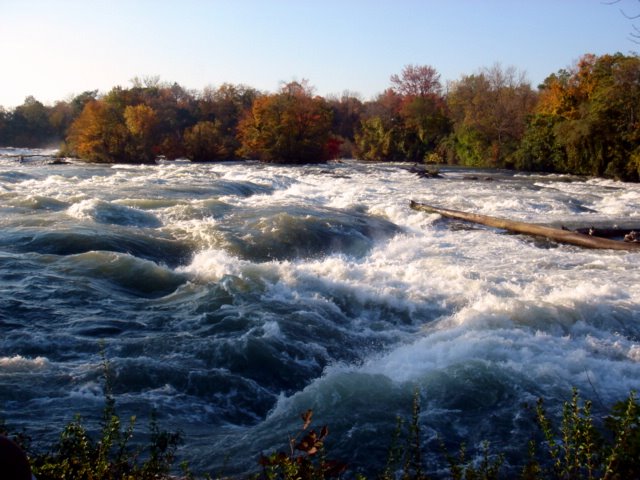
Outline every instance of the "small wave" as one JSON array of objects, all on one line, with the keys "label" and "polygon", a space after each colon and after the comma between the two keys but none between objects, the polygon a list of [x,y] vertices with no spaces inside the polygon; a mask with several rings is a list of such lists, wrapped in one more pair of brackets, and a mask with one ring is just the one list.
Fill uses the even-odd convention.
[{"label": "small wave", "polygon": [[151,228],[157,228],[162,226],[162,222],[153,214],[125,206],[99,200],[93,199],[89,200],[84,200],[71,206],[67,211],[69,215],[75,218],[83,220],[92,220],[99,223],[127,226],[131,226]]},{"label": "small wave", "polygon": [[25,197],[16,199],[10,202],[13,206],[34,210],[62,211],[68,208],[68,203],[50,197],[38,195],[30,195]]},{"label": "small wave", "polygon": [[245,210],[230,216],[220,223],[220,229],[226,248],[234,255],[253,261],[289,260],[297,258],[315,258],[337,253],[359,257],[369,252],[377,240],[388,238],[399,232],[399,227],[389,221],[357,211],[343,211],[335,209],[287,206]]},{"label": "small wave", "polygon": [[[216,199],[204,199],[202,200],[194,200],[187,203],[183,202],[172,205],[167,208],[165,212],[165,222],[173,227],[180,221],[183,226],[187,223],[193,224],[193,229],[198,229],[200,221],[204,222],[211,219],[218,219],[233,210],[233,206],[229,203]],[[193,232],[197,235],[199,233]]]},{"label": "small wave", "polygon": [[216,179],[204,185],[191,185],[182,187],[174,186],[165,187],[165,191],[172,196],[177,196],[189,198],[213,198],[227,196],[232,196],[244,198],[259,194],[267,194],[272,193],[274,189],[270,186],[256,183],[249,181],[236,181],[221,179]]},{"label": "small wave", "polygon": [[149,297],[162,297],[174,291],[181,285],[186,282],[186,278],[182,275],[148,260],[143,260],[127,254],[108,252],[93,251],[81,254],[69,256],[64,259],[64,264],[68,273],[86,278],[94,282],[107,282],[118,289],[142,296]]},{"label": "small wave", "polygon": [[28,173],[19,171],[9,171],[5,172],[0,172],[0,181],[15,184],[32,180],[34,176]]},{"label": "small wave", "polygon": [[59,150],[56,148],[31,148],[9,147],[0,147],[0,156],[53,156],[57,154]]},{"label": "small wave", "polygon": [[191,248],[186,244],[160,236],[149,236],[143,232],[74,226],[72,227],[60,227],[49,230],[43,230],[37,227],[31,228],[25,227],[5,230],[0,238],[0,244],[3,248],[25,252],[33,252],[42,254],[71,255],[94,251],[107,251],[125,253],[160,264],[172,266],[180,265],[190,258]]},{"label": "small wave", "polygon": [[126,198],[117,201],[118,204],[137,209],[144,210],[149,210],[174,207],[181,202],[177,199],[159,198]]}]

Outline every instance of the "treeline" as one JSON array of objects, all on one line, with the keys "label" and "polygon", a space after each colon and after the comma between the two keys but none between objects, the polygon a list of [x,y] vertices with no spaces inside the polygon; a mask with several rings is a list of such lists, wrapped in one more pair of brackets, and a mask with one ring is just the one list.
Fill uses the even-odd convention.
[{"label": "treeline", "polygon": [[176,84],[163,84],[156,78],[135,79],[131,88],[116,87],[104,95],[93,90],[49,107],[31,97],[12,111],[0,110],[0,145],[37,147],[62,140],[62,154],[94,162],[153,162],[158,156],[169,159],[188,158],[194,161],[231,160],[249,158],[266,162],[295,163],[320,162],[339,157],[376,161],[406,161],[592,175],[636,181],[640,180],[640,56],[618,54],[601,56],[585,55],[572,67],[550,75],[535,91],[515,68],[490,67],[443,86],[434,67],[407,65],[400,74],[391,76],[389,89],[367,102],[348,92],[339,97],[318,97],[306,81],[288,83],[275,93],[265,93],[244,85],[228,85],[191,92]]}]

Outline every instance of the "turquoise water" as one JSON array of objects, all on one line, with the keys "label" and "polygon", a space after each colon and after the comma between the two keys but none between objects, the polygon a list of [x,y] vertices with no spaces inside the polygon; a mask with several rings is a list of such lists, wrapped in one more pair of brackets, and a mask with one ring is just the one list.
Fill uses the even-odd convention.
[{"label": "turquoise water", "polygon": [[518,451],[532,433],[531,416],[523,406],[544,395],[552,409],[569,396],[572,386],[604,408],[640,385],[640,278],[638,253],[586,250],[449,221],[409,209],[409,200],[534,222],[583,226],[640,222],[640,186],[609,181],[444,169],[444,178],[425,180],[410,173],[407,166],[347,162],[318,166],[287,167],[251,163],[193,164],[178,162],[147,166],[52,165],[49,151],[0,150],[0,414],[13,426],[26,428],[37,437],[50,440],[78,412],[91,424],[99,419],[102,407],[101,348],[112,365],[117,403],[122,416],[137,415],[142,428],[154,408],[163,427],[183,430],[186,443],[180,454],[198,471],[237,473],[256,470],[259,452],[286,447],[288,436],[298,428],[299,413],[313,407],[318,422],[330,425],[329,450],[349,453],[352,468],[371,473],[383,464],[398,414],[409,418],[414,390],[420,392],[427,450],[438,451],[437,433],[455,445],[463,439],[471,449],[488,439],[499,449]]}]

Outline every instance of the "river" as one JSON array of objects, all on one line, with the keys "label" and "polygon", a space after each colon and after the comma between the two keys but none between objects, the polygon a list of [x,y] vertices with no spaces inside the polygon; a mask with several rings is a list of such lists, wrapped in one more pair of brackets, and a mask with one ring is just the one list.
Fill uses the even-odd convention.
[{"label": "river", "polygon": [[531,222],[578,226],[640,223],[640,186],[599,179],[443,168],[441,179],[418,178],[404,165],[372,164],[349,161],[316,166],[283,166],[248,163],[193,164],[179,161],[149,166],[52,164],[49,151],[1,149],[0,158],[0,413],[10,426],[25,428],[36,439],[53,439],[76,412],[95,426],[103,406],[101,351],[110,362],[118,410],[123,417],[136,414],[142,431],[155,408],[162,428],[183,431],[185,443],[179,454],[195,471],[230,474],[257,470],[259,453],[284,448],[300,424],[299,414],[310,407],[318,424],[329,424],[328,451],[334,457],[347,456],[353,469],[371,474],[382,467],[398,416],[409,419],[414,391],[420,395],[426,461],[437,470],[438,435],[454,448],[462,440],[472,449],[488,439],[496,450],[515,453],[506,460],[513,463],[535,429],[528,406],[542,395],[553,412],[575,387],[601,411],[640,386],[640,253],[589,250],[448,220],[409,209],[409,200]]}]

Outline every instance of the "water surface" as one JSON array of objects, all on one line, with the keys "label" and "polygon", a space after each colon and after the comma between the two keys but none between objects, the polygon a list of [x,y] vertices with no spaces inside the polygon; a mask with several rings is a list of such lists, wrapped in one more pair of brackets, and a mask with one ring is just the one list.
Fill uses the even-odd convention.
[{"label": "water surface", "polygon": [[371,473],[382,463],[398,415],[409,417],[414,390],[420,391],[426,446],[437,452],[436,432],[454,445],[463,440],[472,448],[487,439],[501,451],[523,447],[532,433],[532,418],[523,406],[544,395],[552,409],[568,397],[573,386],[603,409],[640,385],[640,274],[638,253],[588,250],[447,220],[409,209],[409,200],[532,222],[577,226],[640,223],[640,186],[604,180],[444,169],[444,179],[422,179],[410,173],[407,166],[347,162],[318,166],[287,167],[247,163],[196,164],[178,162],[149,166],[52,165],[48,156],[28,157],[35,152],[4,149],[0,160],[0,416],[42,438],[53,438],[77,412],[91,421],[99,418],[102,406],[101,349],[111,362],[119,411],[124,416],[137,414],[142,428],[152,409],[157,409],[162,427],[183,430],[186,444],[181,453],[197,471],[236,473],[256,469],[259,452],[282,447],[298,426],[298,413],[313,407],[318,422],[330,424],[329,450],[350,455],[352,468]]}]

